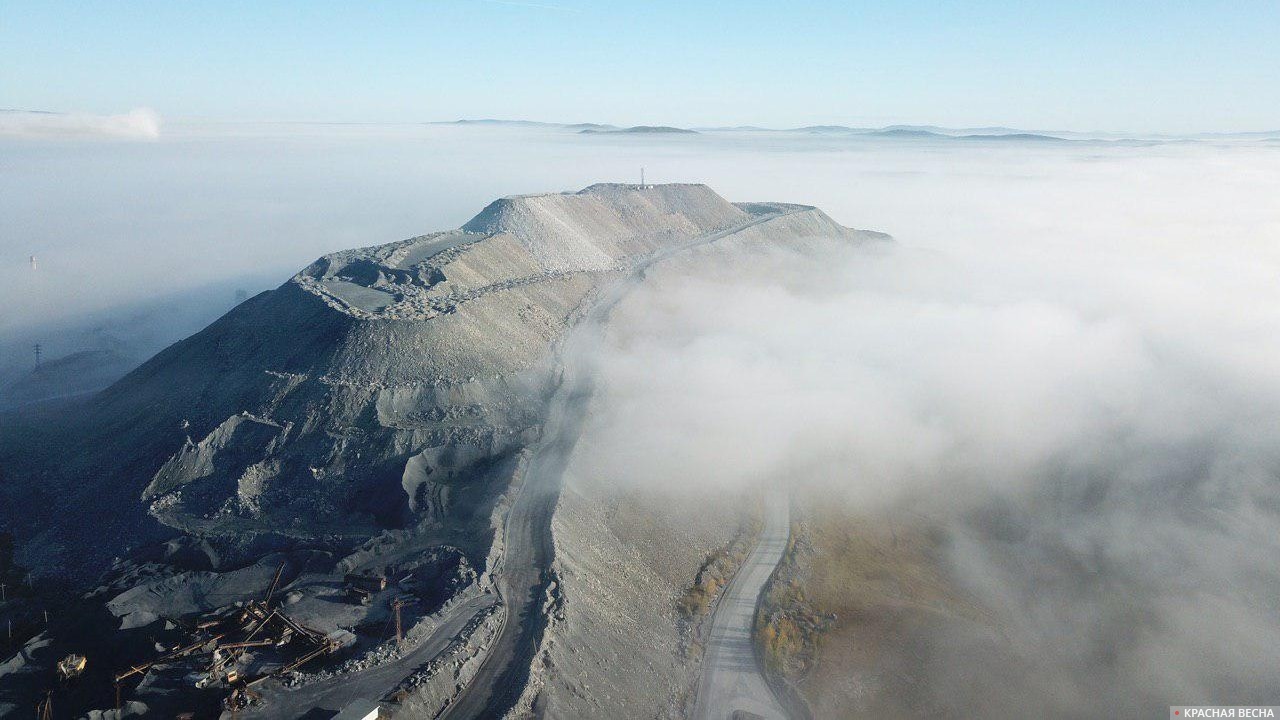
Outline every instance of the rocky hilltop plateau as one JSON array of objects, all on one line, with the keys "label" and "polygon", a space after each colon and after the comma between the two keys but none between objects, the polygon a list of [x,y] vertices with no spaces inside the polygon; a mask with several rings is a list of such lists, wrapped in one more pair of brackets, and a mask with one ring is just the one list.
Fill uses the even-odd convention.
[{"label": "rocky hilltop plateau", "polygon": [[[603,556],[638,540],[635,523],[600,509],[613,501],[588,485],[571,490],[562,519],[560,475],[574,439],[561,440],[556,463],[539,458],[557,396],[569,382],[563,352],[571,330],[592,319],[603,323],[609,306],[651,266],[688,250],[837,238],[860,244],[886,236],[842,227],[814,207],[772,203],[731,204],[704,185],[599,185],[576,192],[507,197],[493,202],[462,228],[324,256],[274,290],[252,297],[200,332],[170,347],[93,397],[34,405],[0,416],[0,520],[13,541],[12,558],[4,559],[6,582],[26,583],[32,612],[43,602],[39,587],[65,587],[63,609],[85,620],[35,632],[20,652],[0,666],[0,708],[26,702],[40,690],[37,679],[66,651],[97,653],[92,675],[67,702],[85,708],[106,707],[112,672],[153,655],[158,633],[173,633],[199,618],[251,603],[273,586],[294,619],[330,639],[334,659],[324,673],[402,664],[405,677],[433,656],[424,649],[457,615],[509,656],[483,662],[476,687],[520,681],[511,697],[480,697],[476,702],[529,703],[527,666],[549,623],[502,621],[532,592],[531,612],[565,617],[564,606],[596,581],[582,576],[593,567],[614,574],[622,562],[656,564],[642,575],[676,594],[678,578],[696,575],[698,563],[740,530],[736,512],[702,532],[645,540],[658,546],[624,559]],[[428,678],[400,687],[400,699],[439,711],[467,678],[438,682]],[[142,706],[177,709],[190,695],[152,671],[135,690]],[[389,653],[383,647],[396,595],[414,601],[403,620],[419,649]],[[393,579],[356,605],[343,601],[353,577]],[[645,657],[679,668],[669,633]],[[581,414],[590,383],[579,379],[561,415]],[[671,703],[674,691],[646,689],[655,708]],[[557,581],[561,554],[570,561],[576,579]],[[380,697],[395,689],[370,682],[364,692]],[[531,491],[530,471],[548,475]],[[644,604],[627,592],[615,602]],[[599,611],[586,610],[590,623],[603,622]],[[678,686],[683,670],[663,676]],[[560,418],[559,435],[575,425]]]}]

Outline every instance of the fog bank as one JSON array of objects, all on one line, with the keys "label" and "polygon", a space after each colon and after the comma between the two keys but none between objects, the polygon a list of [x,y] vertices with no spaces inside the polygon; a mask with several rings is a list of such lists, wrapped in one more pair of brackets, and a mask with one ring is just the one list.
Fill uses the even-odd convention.
[{"label": "fog bank", "polygon": [[0,111],[0,136],[10,136],[40,138],[57,137],[91,137],[145,139],[154,139],[160,136],[161,120],[156,112],[148,108],[138,108],[120,115],[101,115],[77,113],[42,112],[12,110]]},{"label": "fog bank", "polygon": [[[636,179],[643,165],[650,181],[704,182],[729,199],[815,204],[846,225],[890,232],[898,242],[875,252],[818,241],[804,252],[775,248],[735,260],[726,254],[655,270],[619,307],[596,361],[598,394],[578,459],[581,468],[626,487],[720,486],[733,493],[760,483],[784,483],[847,504],[852,514],[920,512],[945,530],[949,576],[985,606],[1012,620],[999,652],[969,637],[941,637],[923,647],[926,690],[996,713],[1015,714],[1023,701],[1065,716],[1091,700],[1110,714],[1181,701],[1262,702],[1276,697],[1273,651],[1280,639],[1280,494],[1280,282],[1280,146],[1271,141],[993,144],[731,132],[672,137],[586,136],[559,129],[399,126],[167,125],[159,138],[143,143],[96,138],[0,139],[0,349],[0,378],[29,369],[34,342],[67,353],[125,328],[159,346],[224,310],[233,288],[252,293],[280,282],[321,254],[459,226],[495,197]],[[130,310],[161,296],[183,313]]]},{"label": "fog bank", "polygon": [[[1000,619],[1001,641],[944,631],[920,640],[917,690],[943,705],[1011,718],[1042,707],[1045,716],[1128,715],[1177,702],[1264,703],[1280,691],[1272,653],[1280,634],[1280,360],[1279,166],[1271,154],[1230,147],[1181,147],[1135,154],[1082,149],[1059,154],[874,155],[843,190],[835,186],[835,160],[816,157],[814,172],[843,222],[896,233],[903,241],[889,248],[861,249],[819,241],[806,253],[777,249],[751,256],[717,255],[652,271],[648,282],[619,307],[597,363],[600,393],[582,447],[582,469],[623,485],[664,486],[675,498],[689,485],[717,484],[732,492],[779,483],[848,507],[851,518],[927,517],[946,533],[944,567],[954,583]],[[886,167],[911,158],[917,172],[892,175]]]}]

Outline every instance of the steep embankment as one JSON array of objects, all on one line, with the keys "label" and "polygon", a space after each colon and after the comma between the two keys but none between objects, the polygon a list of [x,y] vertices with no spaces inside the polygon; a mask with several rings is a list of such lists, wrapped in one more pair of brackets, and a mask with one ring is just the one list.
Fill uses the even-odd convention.
[{"label": "steep embankment", "polygon": [[[731,544],[752,509],[738,498],[699,490],[693,478],[652,478],[652,493],[602,475],[581,447],[569,465],[553,522],[558,591],[563,600],[549,628],[524,704],[553,718],[617,716],[680,717],[691,711],[709,629],[708,617],[681,618],[677,606],[708,557]],[[678,286],[684,279],[718,273],[729,275],[764,260],[774,251],[812,251],[816,243],[839,242],[863,243],[885,240],[887,235],[845,228],[814,207],[774,203],[752,203],[739,206],[753,219],[730,231],[668,253],[644,271],[645,284],[658,288]],[[680,486],[676,501],[668,491]]]},{"label": "steep embankment", "polygon": [[110,558],[136,544],[168,535],[165,526],[211,532],[312,535],[335,528],[357,534],[428,522],[453,537],[481,542],[488,525],[487,509],[504,487],[512,455],[537,428],[550,350],[575,319],[583,300],[605,275],[658,248],[741,221],[747,214],[703,186],[673,185],[646,187],[600,185],[575,193],[506,198],[493,203],[462,229],[324,257],[275,290],[252,298],[204,330],[170,347],[84,405],[6,415],[0,458],[8,479],[1,492],[27,564],[91,577]]},{"label": "steep embankment", "polygon": [[[576,193],[512,197],[494,202],[460,229],[322,257],[278,288],[243,303],[201,332],[169,348],[87,402],[0,416],[0,517],[16,532],[21,562],[43,573],[63,572],[81,581],[97,577],[112,557],[123,556],[98,592],[113,613],[139,626],[167,609],[136,613],[133,587],[153,581],[202,600],[181,613],[210,611],[218,602],[202,588],[233,584],[241,600],[263,590],[230,577],[239,568],[290,565],[282,590],[311,623],[352,635],[363,652],[382,641],[362,629],[386,615],[385,602],[354,608],[340,598],[344,574],[358,570],[416,579],[386,593],[412,592],[427,609],[460,592],[501,592],[505,620],[472,684],[453,708],[522,702],[573,717],[645,707],[660,713],[684,702],[697,662],[677,628],[670,602],[685,588],[708,551],[724,544],[737,527],[737,509],[713,506],[719,517],[687,532],[642,521],[648,511],[610,496],[608,482],[579,484],[563,500],[559,493],[591,384],[570,381],[561,354],[568,331],[587,318],[598,324],[635,283],[700,271],[698,263],[755,262],[774,244],[802,250],[817,239],[858,242],[883,236],[845,229],[814,208],[776,204],[733,205],[701,185],[596,185]],[[599,590],[639,579],[646,585],[607,593]],[[611,676],[619,682],[616,692],[593,692]],[[158,547],[153,542],[176,535],[188,536]]]}]

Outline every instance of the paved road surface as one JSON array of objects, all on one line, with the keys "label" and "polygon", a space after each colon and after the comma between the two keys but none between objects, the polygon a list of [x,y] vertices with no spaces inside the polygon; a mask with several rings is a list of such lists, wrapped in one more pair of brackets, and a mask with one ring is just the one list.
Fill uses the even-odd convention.
[{"label": "paved road surface", "polygon": [[789,504],[785,496],[770,499],[765,515],[765,524],[757,544],[726,590],[715,611],[694,714],[695,720],[727,720],[737,711],[744,711],[769,720],[786,720],[786,715],[767,684],[757,661],[752,641],[754,615],[761,591],[784,554],[789,534]]}]

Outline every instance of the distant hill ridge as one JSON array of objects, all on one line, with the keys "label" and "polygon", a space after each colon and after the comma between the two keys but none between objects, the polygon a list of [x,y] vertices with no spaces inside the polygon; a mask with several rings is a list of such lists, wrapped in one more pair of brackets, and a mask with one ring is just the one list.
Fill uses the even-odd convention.
[{"label": "distant hill ridge", "polygon": [[669,126],[635,126],[627,128],[599,128],[589,127],[579,131],[583,133],[635,134],[697,134],[697,131],[693,130]]},{"label": "distant hill ridge", "polygon": [[928,140],[964,139],[974,141],[1023,142],[1064,141],[1084,141],[1149,144],[1166,140],[1257,140],[1265,142],[1280,138],[1280,130],[1236,132],[1209,132],[1174,135],[1139,133],[1060,131],[1031,131],[1003,126],[955,128],[933,125],[891,125],[877,128],[827,124],[782,128],[771,128],[754,125],[682,127],[663,125],[646,125],[627,127],[598,123],[562,123],[516,120],[482,119],[470,120],[465,119],[436,123],[458,125],[540,127],[577,131],[585,134],[604,133],[674,133],[678,134],[743,132],[760,133],[800,133],[862,136]]}]

